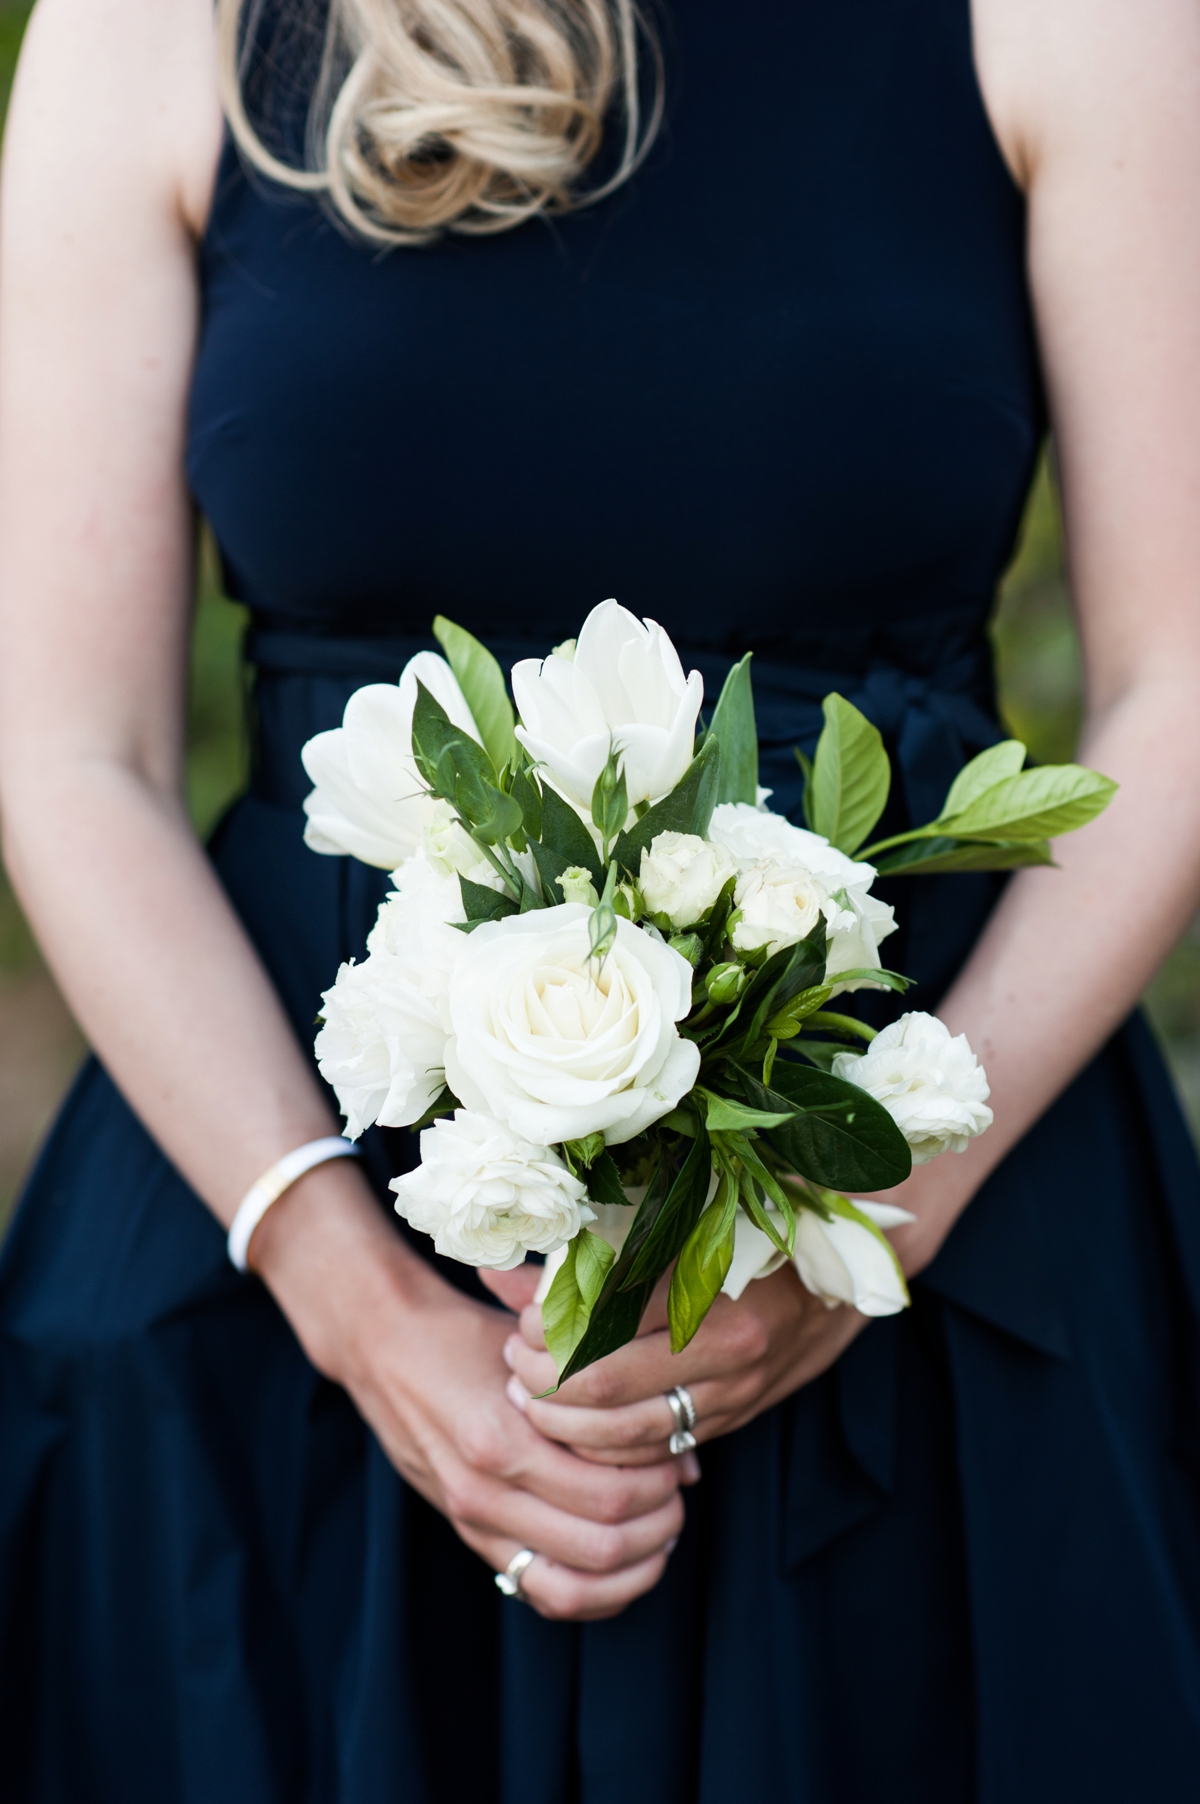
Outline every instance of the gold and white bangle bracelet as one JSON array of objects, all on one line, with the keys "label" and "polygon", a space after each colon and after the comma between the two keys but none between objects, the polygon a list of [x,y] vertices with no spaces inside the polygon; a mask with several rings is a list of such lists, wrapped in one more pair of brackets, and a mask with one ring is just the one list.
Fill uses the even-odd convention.
[{"label": "gold and white bangle bracelet", "polygon": [[301,1145],[285,1155],[260,1176],[245,1194],[236,1211],[227,1236],[227,1256],[239,1272],[247,1273],[247,1252],[252,1235],[270,1206],[297,1180],[318,1165],[343,1157],[359,1155],[359,1146],[341,1136],[328,1136]]}]

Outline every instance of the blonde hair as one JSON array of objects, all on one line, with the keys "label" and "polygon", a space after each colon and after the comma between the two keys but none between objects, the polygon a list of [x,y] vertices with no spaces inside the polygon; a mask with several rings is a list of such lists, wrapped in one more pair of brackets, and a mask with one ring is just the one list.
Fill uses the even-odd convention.
[{"label": "blonde hair", "polygon": [[[504,231],[541,212],[558,212],[594,202],[626,180],[642,159],[660,123],[662,83],[657,47],[634,0],[328,0],[324,26],[313,12],[322,0],[285,0],[289,10],[273,12],[274,37],[255,85],[287,84],[287,67],[308,62],[304,167],[271,147],[269,123],[246,93],[252,50],[259,53],[264,0],[217,0],[218,39],[223,100],[233,134],[245,157],[262,173],[291,188],[323,195],[353,232],[384,245],[423,243],[446,229],[475,234]],[[614,107],[622,121],[619,155],[607,180],[585,189],[580,180],[600,149],[605,118]],[[655,79],[653,101],[644,118],[639,99],[639,41],[648,47]]]}]

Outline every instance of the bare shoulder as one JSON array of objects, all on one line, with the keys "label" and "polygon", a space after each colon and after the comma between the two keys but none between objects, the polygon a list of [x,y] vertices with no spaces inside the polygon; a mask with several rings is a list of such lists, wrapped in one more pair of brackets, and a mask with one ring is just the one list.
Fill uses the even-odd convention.
[{"label": "bare shoulder", "polygon": [[217,87],[212,0],[37,0],[22,49],[5,138],[6,178],[12,163],[17,183],[105,191],[116,201],[131,199],[131,186],[144,200],[172,209],[192,233],[201,231],[207,215],[222,129]]},{"label": "bare shoulder", "polygon": [[1200,0],[971,0],[976,59],[982,90],[1002,149],[1021,186],[1029,187],[1047,161],[1104,155],[1120,161],[1126,152],[1153,151],[1155,145],[1200,143]]}]

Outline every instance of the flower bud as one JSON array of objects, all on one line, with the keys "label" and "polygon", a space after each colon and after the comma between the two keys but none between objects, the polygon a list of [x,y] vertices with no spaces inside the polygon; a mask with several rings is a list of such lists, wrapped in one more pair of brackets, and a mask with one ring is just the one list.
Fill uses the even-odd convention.
[{"label": "flower bud", "polygon": [[562,891],[565,902],[582,904],[594,908],[600,899],[589,872],[585,867],[569,866],[558,877],[557,882]]},{"label": "flower bud", "polygon": [[723,963],[715,966],[710,972],[706,981],[707,994],[713,1003],[726,1004],[735,1001],[745,986],[746,978],[745,973],[741,966],[735,963]]}]

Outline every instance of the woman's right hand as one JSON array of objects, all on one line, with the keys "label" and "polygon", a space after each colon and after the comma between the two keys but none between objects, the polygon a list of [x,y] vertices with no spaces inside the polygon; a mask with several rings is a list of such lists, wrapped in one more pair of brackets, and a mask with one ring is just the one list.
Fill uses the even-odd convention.
[{"label": "woman's right hand", "polygon": [[685,1515],[678,1487],[699,1475],[694,1457],[627,1469],[588,1462],[540,1435],[505,1396],[509,1374],[501,1351],[514,1326],[509,1314],[461,1295],[409,1249],[382,1216],[360,1173],[341,1161],[318,1169],[296,1184],[269,1212],[250,1244],[251,1265],[266,1280],[317,1368],[344,1386],[400,1474],[445,1515],[466,1543],[498,1572],[525,1546],[538,1554],[521,1579],[523,1595],[540,1614],[550,1619],[589,1620],[615,1615],[660,1579]]}]

